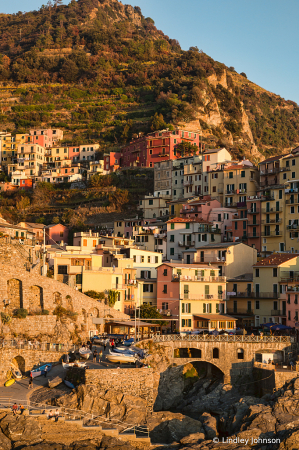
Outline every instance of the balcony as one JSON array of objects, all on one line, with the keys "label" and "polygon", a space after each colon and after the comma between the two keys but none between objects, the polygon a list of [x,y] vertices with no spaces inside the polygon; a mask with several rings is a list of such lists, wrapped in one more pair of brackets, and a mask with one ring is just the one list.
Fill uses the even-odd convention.
[{"label": "balcony", "polygon": [[159,155],[157,156],[162,157],[169,157],[169,153],[159,153]]},{"label": "balcony", "polygon": [[284,272],[286,273],[281,273],[280,282],[297,283],[299,282],[299,273],[297,272],[293,272],[292,274],[288,274],[288,272]]},{"label": "balcony", "polygon": [[263,220],[260,222],[266,225],[277,224],[282,223],[282,219],[281,218],[277,219],[276,218],[274,219],[270,219],[269,221]]},{"label": "balcony", "polygon": [[291,205],[295,205],[299,204],[299,198],[296,199],[298,200],[292,199],[288,199],[284,202],[287,204]]},{"label": "balcony", "polygon": [[220,283],[218,282],[225,283],[226,281],[226,277],[222,276],[194,276],[180,275],[174,274],[172,279],[174,280],[172,281],[187,281],[206,282],[215,282]]},{"label": "balcony", "polygon": [[271,310],[271,316],[286,316],[286,311],[284,310]]},{"label": "balcony", "polygon": [[192,184],[195,183],[191,180],[186,180],[188,181],[184,181],[183,185],[186,186],[194,185]]},{"label": "balcony", "polygon": [[283,210],[282,206],[279,206],[279,208],[274,207],[272,208],[268,208],[268,209],[266,208],[262,209],[262,213],[265,214],[278,213],[283,211]]},{"label": "balcony", "polygon": [[225,195],[232,195],[236,193],[236,190],[227,190],[223,193],[225,193]]},{"label": "balcony", "polygon": [[260,210],[258,209],[251,209],[253,208],[247,210],[248,215],[249,214],[259,214],[260,212]]},{"label": "balcony", "polygon": [[269,292],[262,292],[258,293],[254,292],[236,292],[236,295],[229,295],[229,293],[227,293],[227,295],[230,299],[237,298],[268,298],[275,299],[279,298],[280,294],[279,293]]},{"label": "balcony", "polygon": [[261,233],[257,231],[255,234],[251,233],[248,234],[247,237],[249,239],[259,238]]},{"label": "balcony", "polygon": [[249,226],[259,226],[260,225],[260,221],[259,220],[255,222],[248,221],[247,224]]},{"label": "balcony", "polygon": [[238,306],[237,310],[234,308],[227,308],[227,314],[239,315],[243,315],[254,316],[254,311],[250,309],[246,308],[239,308]]},{"label": "balcony", "polygon": [[159,311],[161,315],[166,316],[170,316],[172,315],[172,311],[169,309],[160,309]]},{"label": "balcony", "polygon": [[262,237],[274,237],[281,236],[283,235],[283,231],[281,230],[277,231],[273,231],[267,232],[263,231],[261,234]]},{"label": "balcony", "polygon": [[[287,286],[286,291],[286,293],[295,293],[293,292],[298,293],[299,291],[299,280],[298,282],[298,286]],[[286,295],[285,293],[284,295],[284,299],[287,297],[285,297]],[[283,298],[282,295],[283,295],[282,293],[280,298]]]},{"label": "balcony", "polygon": [[274,194],[270,194],[272,195],[264,195],[260,197],[260,200],[263,201],[271,201],[275,200]]},{"label": "balcony", "polygon": [[291,225],[287,225],[287,230],[299,230],[299,225],[297,224],[293,224]]},{"label": "balcony", "polygon": [[178,244],[181,247],[188,247],[193,246],[195,245],[195,241],[190,241],[182,242],[184,241],[179,241]]}]

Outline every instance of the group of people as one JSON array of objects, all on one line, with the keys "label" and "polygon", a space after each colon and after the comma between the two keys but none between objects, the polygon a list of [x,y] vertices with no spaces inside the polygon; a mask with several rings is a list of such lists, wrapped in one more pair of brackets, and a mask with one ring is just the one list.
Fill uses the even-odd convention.
[{"label": "group of people", "polygon": [[17,403],[14,403],[12,407],[12,409],[13,415],[17,415],[17,413],[18,409],[20,411],[20,415],[22,415],[25,409],[25,407],[20,403],[18,407]]},{"label": "group of people", "polygon": [[48,417],[49,420],[53,418],[53,417],[55,418],[55,422],[57,422],[59,417],[59,411],[57,408],[55,412],[54,413],[51,409],[49,412]]}]

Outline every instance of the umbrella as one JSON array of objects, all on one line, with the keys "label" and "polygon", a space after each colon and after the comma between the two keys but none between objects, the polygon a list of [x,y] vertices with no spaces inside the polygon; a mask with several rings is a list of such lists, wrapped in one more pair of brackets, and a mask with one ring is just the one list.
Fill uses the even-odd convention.
[{"label": "umbrella", "polygon": [[214,332],[213,330],[211,334],[217,336],[215,335],[219,335],[219,331],[215,329]]},{"label": "umbrella", "polygon": [[271,326],[271,330],[278,331],[291,330],[292,328],[288,326],[281,324],[278,324]]},{"label": "umbrella", "polygon": [[280,325],[272,322],[269,323],[262,324],[259,326],[264,327],[265,327],[269,328],[274,326],[275,325]]}]

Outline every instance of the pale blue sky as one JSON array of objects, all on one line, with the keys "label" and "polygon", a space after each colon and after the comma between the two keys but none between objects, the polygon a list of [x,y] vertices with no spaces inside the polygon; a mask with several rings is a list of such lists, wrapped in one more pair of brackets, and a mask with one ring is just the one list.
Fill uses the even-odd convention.
[{"label": "pale blue sky", "polygon": [[[170,37],[179,41],[183,49],[187,49],[191,46],[197,46],[214,59],[234,67],[239,72],[245,72],[250,80],[286,99],[296,101],[299,105],[299,89],[298,78],[299,68],[297,26],[299,14],[299,0],[133,0],[123,0],[123,3],[140,6],[144,17],[150,17],[154,20],[157,27]],[[5,13],[37,9],[47,1],[37,0],[11,0],[7,2],[1,1],[0,12]]]}]

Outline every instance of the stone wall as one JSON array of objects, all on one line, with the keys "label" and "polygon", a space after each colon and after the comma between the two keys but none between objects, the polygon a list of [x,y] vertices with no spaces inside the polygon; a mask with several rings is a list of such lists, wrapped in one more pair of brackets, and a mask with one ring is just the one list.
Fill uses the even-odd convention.
[{"label": "stone wall", "polygon": [[54,329],[56,325],[57,317],[53,315],[49,316],[44,315],[42,316],[28,316],[23,319],[19,319],[13,318],[11,322],[11,328],[15,333],[20,334],[25,333],[32,337],[37,336],[44,333],[50,334],[48,335],[54,334]]},{"label": "stone wall", "polygon": [[154,390],[153,386],[154,382],[153,377],[153,369],[145,368],[120,369],[114,368],[116,369],[107,369],[103,371],[95,370],[85,370],[85,384],[96,386],[103,390],[114,389],[123,393],[143,398],[147,401],[148,407],[151,411],[155,400],[154,395]]},{"label": "stone wall", "polygon": [[[60,305],[67,309],[78,313],[77,323],[79,327],[79,332],[82,331],[84,338],[88,338],[88,331],[97,329],[92,322],[92,318],[105,317],[112,317],[118,319],[130,318],[127,315],[89,297],[63,283],[57,281],[47,277],[41,276],[38,271],[39,265],[29,271],[25,269],[28,265],[25,256],[26,248],[19,249],[17,245],[7,244],[0,238],[0,299],[8,300],[9,304],[5,306],[3,301],[0,301],[0,312],[4,312],[11,315],[15,309],[24,308],[30,311],[39,311],[42,309],[48,310],[52,314],[56,306]],[[43,316],[36,316],[36,325],[40,328],[44,325],[44,320]],[[26,322],[18,322],[19,330],[22,324],[26,327]],[[40,320],[41,325],[37,325]],[[102,329],[99,331],[104,331],[101,324]]]},{"label": "stone wall", "polygon": [[270,366],[269,368],[265,367],[262,368],[254,367],[253,372],[254,379],[256,380],[255,387],[257,394],[262,396],[266,394],[273,394],[274,391],[278,390],[284,386],[284,384],[290,381],[295,378],[298,378],[298,372],[292,371],[285,371],[283,372],[277,371]]},{"label": "stone wall", "polygon": [[12,362],[17,362],[21,370],[25,372],[38,367],[43,364],[48,363],[60,362],[64,354],[60,352],[56,352],[37,350],[30,350],[11,348],[7,349],[0,349],[0,379],[3,384],[7,379],[6,373],[11,369]]}]

